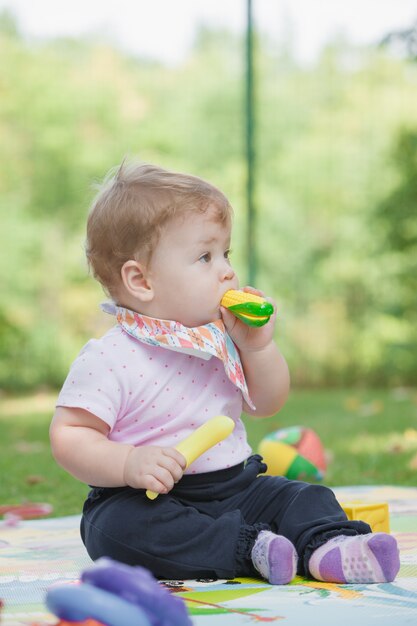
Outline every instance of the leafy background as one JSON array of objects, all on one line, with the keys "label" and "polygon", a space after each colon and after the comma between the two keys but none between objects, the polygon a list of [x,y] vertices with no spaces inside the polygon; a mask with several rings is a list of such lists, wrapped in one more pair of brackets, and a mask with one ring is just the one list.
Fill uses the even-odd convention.
[{"label": "leafy background", "polygon": [[[111,325],[97,307],[104,295],[88,274],[83,251],[85,219],[93,193],[92,184],[127,155],[205,177],[224,190],[235,208],[233,260],[244,285],[246,278],[246,234],[243,83],[245,70],[242,39],[228,32],[201,28],[189,57],[175,68],[131,56],[95,37],[30,42],[22,35],[14,17],[5,12],[0,17],[0,288],[0,389],[6,394],[61,386],[70,363],[86,340]],[[314,65],[300,66],[292,56],[290,41],[272,43],[259,37],[256,42],[257,100],[257,188],[259,267],[257,285],[277,300],[279,312],[278,340],[291,366],[293,385],[300,387],[403,386],[415,384],[417,357],[417,106],[417,63],[391,46],[355,47],[339,37],[326,47]]]}]

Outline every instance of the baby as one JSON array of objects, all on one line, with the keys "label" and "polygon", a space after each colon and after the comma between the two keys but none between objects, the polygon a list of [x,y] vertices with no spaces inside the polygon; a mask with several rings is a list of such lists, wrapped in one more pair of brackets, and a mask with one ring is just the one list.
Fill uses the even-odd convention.
[{"label": "baby", "polygon": [[[251,576],[259,574],[273,584],[288,584],[297,573],[327,582],[362,583],[393,581],[400,567],[396,539],[384,533],[372,534],[369,526],[361,521],[349,521],[330,489],[274,476],[261,476],[267,469],[260,456],[251,454],[241,416],[242,409],[256,417],[274,415],[285,403],[289,388],[288,368],[274,341],[275,313],[262,328],[248,327],[219,304],[226,291],[238,288],[238,280],[229,259],[233,209],[221,191],[197,177],[171,172],[152,165],[133,163],[122,165],[106,179],[96,197],[88,218],[86,252],[92,270],[114,302],[106,310],[116,316],[116,324],[102,337],[88,342],[72,365],[58,399],[50,433],[54,458],[72,475],[91,486],[82,515],[81,535],[91,559],[107,556],[132,565],[142,565],[161,578],[187,578]],[[228,415],[236,423],[232,434],[209,450],[188,467],[175,445],[214,415]],[[147,498],[146,489],[161,494],[154,501]],[[263,295],[247,286],[246,291]]]}]

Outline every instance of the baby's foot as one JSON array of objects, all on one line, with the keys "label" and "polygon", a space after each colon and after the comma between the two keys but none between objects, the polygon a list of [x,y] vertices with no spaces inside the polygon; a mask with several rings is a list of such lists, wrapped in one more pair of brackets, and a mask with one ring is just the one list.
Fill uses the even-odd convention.
[{"label": "baby's foot", "polygon": [[398,545],[394,537],[384,533],[349,536],[341,535],[331,539],[314,551],[311,556],[308,565],[310,573],[315,579],[327,582],[346,583],[358,583],[362,584],[388,582],[393,581],[400,568]]},{"label": "baby's foot", "polygon": [[269,531],[261,531],[258,536],[252,549],[251,556],[253,564],[258,572],[273,585],[280,585],[288,583],[295,577],[298,556],[292,543],[283,536],[275,534]]}]

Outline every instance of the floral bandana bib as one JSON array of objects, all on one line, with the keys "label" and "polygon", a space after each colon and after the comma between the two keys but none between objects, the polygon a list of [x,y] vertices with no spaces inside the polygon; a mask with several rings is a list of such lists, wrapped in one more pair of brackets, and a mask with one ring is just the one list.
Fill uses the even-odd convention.
[{"label": "floral bandana bib", "polygon": [[220,359],[223,363],[226,375],[235,386],[240,389],[246,402],[251,408],[255,408],[249,396],[248,390],[239,354],[235,345],[226,331],[222,320],[218,320],[202,326],[189,328],[178,322],[153,318],[140,314],[125,308],[117,306],[111,303],[104,303],[101,308],[107,313],[115,315],[118,323],[126,333],[138,340],[149,345],[157,346],[199,357],[207,360],[214,356]]}]

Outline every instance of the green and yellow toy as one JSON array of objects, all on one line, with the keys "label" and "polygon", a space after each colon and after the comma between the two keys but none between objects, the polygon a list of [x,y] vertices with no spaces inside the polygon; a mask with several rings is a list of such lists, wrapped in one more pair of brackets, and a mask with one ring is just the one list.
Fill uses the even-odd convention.
[{"label": "green and yellow toy", "polygon": [[254,294],[236,290],[229,290],[224,295],[221,301],[221,305],[229,310],[239,319],[248,325],[258,327],[265,325],[269,320],[274,310],[273,305],[261,297]]}]

